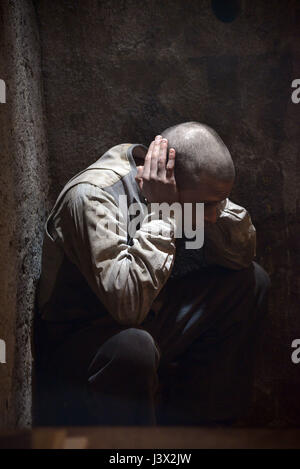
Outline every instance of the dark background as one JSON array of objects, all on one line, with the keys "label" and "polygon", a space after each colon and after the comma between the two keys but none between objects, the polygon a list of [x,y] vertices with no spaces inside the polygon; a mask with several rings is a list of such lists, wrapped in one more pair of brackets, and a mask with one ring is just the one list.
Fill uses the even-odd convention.
[{"label": "dark background", "polygon": [[[37,0],[28,4],[18,20],[26,40],[26,21],[30,23],[40,67],[36,72],[31,64],[32,56],[27,54],[27,77],[39,78],[39,87],[45,134],[43,141],[47,148],[47,190],[43,189],[46,201],[39,209],[43,220],[62,187],[71,176],[93,162],[107,149],[119,143],[143,143],[148,145],[155,135],[170,125],[191,120],[207,123],[218,132],[230,149],[237,171],[237,179],[231,199],[249,210],[257,230],[257,259],[270,274],[272,282],[269,312],[256,374],[254,400],[248,423],[270,425],[300,424],[300,366],[291,362],[291,341],[300,337],[299,290],[300,284],[296,269],[299,264],[299,106],[291,102],[291,82],[300,76],[300,2],[295,0],[283,1],[242,0],[238,1],[154,0],[91,0],[79,1]],[[31,249],[28,256],[33,256],[35,265],[39,264],[38,254]]]}]

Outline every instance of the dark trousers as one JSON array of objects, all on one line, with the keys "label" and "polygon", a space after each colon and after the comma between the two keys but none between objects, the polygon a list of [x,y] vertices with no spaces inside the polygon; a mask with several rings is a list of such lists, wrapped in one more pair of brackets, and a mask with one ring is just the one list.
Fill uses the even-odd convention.
[{"label": "dark trousers", "polygon": [[[56,425],[108,425],[199,424],[232,420],[240,418],[246,410],[250,397],[256,342],[261,332],[270,282],[268,274],[254,261],[249,268],[235,271],[215,266],[199,270],[181,279],[170,279],[164,287],[166,299],[158,315],[151,311],[142,325],[135,327],[121,326],[108,315],[92,322],[76,324],[66,329],[62,325],[42,323],[42,343],[48,348],[38,372],[40,387],[38,413],[39,424]],[[55,335],[61,330],[61,339],[54,341],[50,338],[54,329]]]}]

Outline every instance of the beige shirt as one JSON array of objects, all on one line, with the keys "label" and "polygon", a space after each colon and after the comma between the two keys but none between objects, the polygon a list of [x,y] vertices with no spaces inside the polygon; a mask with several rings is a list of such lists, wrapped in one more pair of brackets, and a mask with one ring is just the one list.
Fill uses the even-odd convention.
[{"label": "beige shirt", "polygon": [[132,245],[128,245],[127,231],[121,229],[120,233],[116,233],[114,227],[118,224],[117,217],[120,213],[113,197],[102,189],[91,185],[81,184],[71,189],[67,194],[60,209],[59,214],[54,221],[56,230],[59,236],[60,243],[68,257],[78,268],[87,280],[90,286],[110,313],[119,323],[130,324],[140,324],[145,318],[153,302],[170,274],[175,255],[175,240],[174,236],[175,222],[174,217],[162,220],[156,218],[154,213],[146,213],[143,223],[132,240]]}]

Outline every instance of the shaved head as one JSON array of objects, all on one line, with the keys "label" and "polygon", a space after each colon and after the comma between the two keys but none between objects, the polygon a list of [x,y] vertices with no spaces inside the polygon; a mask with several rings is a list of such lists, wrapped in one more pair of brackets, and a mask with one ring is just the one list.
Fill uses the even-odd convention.
[{"label": "shaved head", "polygon": [[225,182],[233,182],[235,175],[234,165],[230,154],[226,146],[220,137],[213,129],[206,125],[196,122],[187,122],[165,129],[161,134],[163,137],[168,139],[168,148],[174,148],[176,152],[175,178],[180,190],[197,188],[202,181],[206,179]]}]

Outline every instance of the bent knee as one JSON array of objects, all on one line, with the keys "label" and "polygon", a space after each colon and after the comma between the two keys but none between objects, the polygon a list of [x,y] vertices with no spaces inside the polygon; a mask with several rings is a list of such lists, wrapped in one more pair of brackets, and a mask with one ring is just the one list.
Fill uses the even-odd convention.
[{"label": "bent knee", "polygon": [[119,361],[122,365],[131,369],[136,369],[149,370],[157,367],[160,358],[160,354],[153,338],[148,332],[142,329],[134,328],[128,328],[119,333],[116,338],[114,358]]},{"label": "bent knee", "polygon": [[[249,302],[254,300],[258,306],[262,306],[265,304],[264,301],[268,296],[268,294],[271,284],[270,278],[268,274],[262,266],[256,262],[252,261],[249,267],[240,270],[234,273],[234,277],[236,281],[236,288],[239,288],[241,292],[249,298]],[[265,311],[264,307],[261,311]]]},{"label": "bent knee", "polygon": [[159,351],[152,336],[145,330],[134,328],[128,328],[116,334],[106,341],[99,349],[88,369],[88,377],[106,368],[114,370],[119,374],[128,376],[137,375],[141,376],[152,374],[157,370],[160,357]]},{"label": "bent knee", "polygon": [[247,285],[247,289],[248,288],[252,289],[254,287],[256,291],[261,290],[267,291],[270,287],[271,283],[270,278],[268,274],[261,265],[254,261],[252,261],[250,265],[247,267],[234,272],[235,278],[239,279],[240,284]]},{"label": "bent knee", "polygon": [[269,275],[261,265],[254,261],[253,261],[255,280],[256,288],[265,292],[269,290],[271,285],[271,281]]}]

